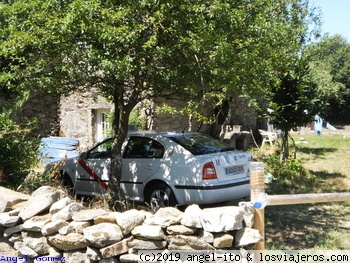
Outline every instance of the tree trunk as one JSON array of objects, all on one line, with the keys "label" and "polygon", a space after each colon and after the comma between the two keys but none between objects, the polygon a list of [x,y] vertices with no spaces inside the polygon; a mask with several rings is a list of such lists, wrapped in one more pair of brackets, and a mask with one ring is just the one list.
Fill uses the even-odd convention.
[{"label": "tree trunk", "polygon": [[121,191],[120,184],[122,172],[122,158],[121,154],[122,146],[124,142],[128,132],[128,121],[130,113],[136,103],[130,104],[124,104],[123,92],[116,92],[114,98],[114,115],[112,129],[114,139],[113,144],[111,162],[110,172],[109,179],[109,187],[111,196],[110,205],[112,208],[120,210],[125,206],[125,197],[123,192]]},{"label": "tree trunk", "polygon": [[282,133],[282,146],[281,153],[280,157],[281,161],[286,161],[284,160],[288,159],[289,155],[289,144],[288,142],[289,132],[288,130],[284,130]]}]

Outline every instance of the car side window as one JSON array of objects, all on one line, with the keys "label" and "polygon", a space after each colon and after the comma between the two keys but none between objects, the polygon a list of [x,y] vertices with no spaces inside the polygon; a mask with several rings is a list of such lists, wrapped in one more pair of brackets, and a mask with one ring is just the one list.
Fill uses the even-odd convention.
[{"label": "car side window", "polygon": [[89,152],[87,158],[109,158],[111,157],[112,147],[113,140],[111,139],[112,140],[107,140],[98,145]]},{"label": "car side window", "polygon": [[155,140],[154,140],[150,138],[143,137],[131,136],[128,141],[126,148],[124,152],[123,158],[162,158],[164,154],[165,150],[163,145]]}]

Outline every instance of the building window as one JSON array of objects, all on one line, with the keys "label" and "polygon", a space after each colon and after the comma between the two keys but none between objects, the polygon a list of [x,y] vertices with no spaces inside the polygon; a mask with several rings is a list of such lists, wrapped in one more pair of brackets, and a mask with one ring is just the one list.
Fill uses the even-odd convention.
[{"label": "building window", "polygon": [[96,113],[96,135],[95,137],[97,142],[102,140],[107,137],[111,135],[110,133],[111,129],[110,128],[110,124],[108,120],[108,110],[98,109]]}]

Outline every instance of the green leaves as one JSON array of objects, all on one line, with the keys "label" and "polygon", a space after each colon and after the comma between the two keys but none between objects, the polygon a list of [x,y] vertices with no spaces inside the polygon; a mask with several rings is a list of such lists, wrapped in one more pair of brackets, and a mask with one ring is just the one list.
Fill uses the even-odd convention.
[{"label": "green leaves", "polygon": [[336,35],[331,37],[327,36],[320,41],[309,46],[307,50],[310,57],[311,58],[310,67],[313,73],[314,78],[318,86],[317,91],[324,103],[328,105],[322,114],[325,118],[341,122],[348,122],[350,119],[348,116],[349,106],[349,96],[350,80],[349,76],[350,72],[350,46],[345,39],[338,35]]},{"label": "green leaves", "polygon": [[32,137],[31,133],[30,133],[35,126],[35,123],[29,123],[20,125],[12,120],[13,111],[19,106],[21,101],[20,100],[14,105],[9,105],[5,108],[0,106],[0,143],[2,147],[0,153],[0,174],[2,174],[2,184],[8,187],[17,188],[22,183],[24,178],[29,172],[38,162],[37,155],[37,151],[40,142],[36,139]]},{"label": "green leaves", "polygon": [[[134,104],[147,96],[173,95],[182,96],[188,99],[197,99],[210,91],[220,95],[246,93],[245,95],[255,96],[269,91],[269,87],[277,83],[280,74],[288,71],[288,66],[297,60],[306,35],[308,11],[304,0],[284,0],[230,1],[209,0],[193,1],[156,1],[152,0],[134,1],[121,0],[116,2],[96,0],[85,1],[81,0],[37,0],[29,2],[22,0],[17,0],[11,5],[6,5],[2,12],[4,38],[0,50],[11,59],[12,71],[20,77],[23,88],[39,87],[52,92],[65,92],[82,88],[97,87],[109,98],[117,91],[124,93],[125,106],[129,103]],[[21,65],[20,69],[14,67],[15,62]]]},{"label": "green leaves", "polygon": [[[182,95],[184,86],[190,87],[195,94],[221,88],[226,92],[236,93],[244,90],[251,94],[263,93],[266,86],[270,84],[276,72],[283,70],[285,63],[297,54],[304,33],[307,10],[301,0],[260,0],[253,3],[246,1],[174,1],[120,1],[116,2],[96,0],[85,1],[79,0],[62,1],[54,0],[38,0],[27,3],[23,0],[19,0],[6,7],[3,13],[5,20],[11,21],[6,28],[8,34],[4,46],[18,41],[18,47],[28,46],[32,48],[26,55],[31,57],[30,70],[36,72],[42,71],[35,79],[31,78],[31,86],[52,83],[45,88],[64,92],[79,87],[97,86],[108,93],[113,83],[130,82],[142,84],[139,88],[144,89],[151,87],[155,97],[171,89]],[[38,57],[45,57],[47,64],[43,71],[42,61],[36,64]],[[37,79],[44,75],[52,81],[41,81]],[[22,37],[16,39],[16,34]]]},{"label": "green leaves", "polygon": [[300,52],[307,39],[308,19],[311,15],[307,7],[308,0],[257,0],[253,1],[229,0],[199,0],[195,1],[179,0],[32,0],[15,0],[7,4],[2,3],[0,10],[0,48],[1,70],[0,77],[1,91],[13,88],[20,93],[27,90],[38,90],[48,93],[68,93],[76,90],[96,88],[107,98],[115,103],[115,113],[114,133],[118,135],[119,142],[123,142],[126,131],[128,117],[133,107],[141,100],[158,97],[168,97],[186,100],[189,104],[181,113],[189,114],[202,121],[211,122],[211,116],[205,117],[197,114],[201,107],[195,103],[204,99],[209,93],[215,97],[212,101],[218,101],[233,94],[240,94],[255,98],[265,94],[269,95],[284,74],[290,70],[300,57]]}]

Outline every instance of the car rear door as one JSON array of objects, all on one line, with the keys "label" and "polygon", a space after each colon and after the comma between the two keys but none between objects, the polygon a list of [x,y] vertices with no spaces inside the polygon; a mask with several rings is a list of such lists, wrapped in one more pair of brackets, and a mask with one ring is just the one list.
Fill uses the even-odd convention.
[{"label": "car rear door", "polygon": [[144,182],[151,176],[157,173],[162,163],[165,150],[164,146],[154,138],[142,136],[130,136],[124,149],[122,163],[122,176],[121,185],[128,199],[137,200],[143,200],[143,192]]}]

